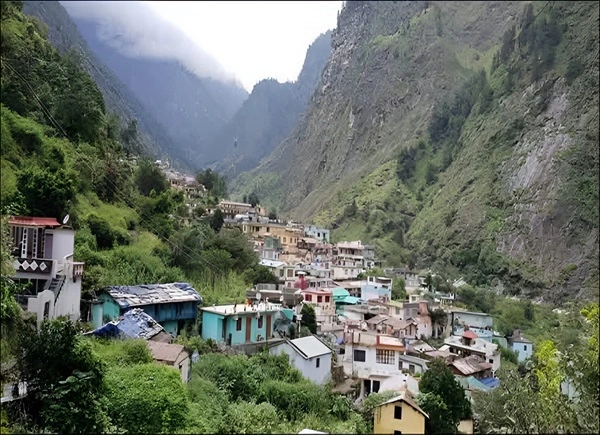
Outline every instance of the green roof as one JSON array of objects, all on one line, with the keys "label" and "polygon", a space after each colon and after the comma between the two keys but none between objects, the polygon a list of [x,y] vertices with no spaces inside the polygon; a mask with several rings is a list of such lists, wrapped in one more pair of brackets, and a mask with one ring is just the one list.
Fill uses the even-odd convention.
[{"label": "green roof", "polygon": [[360,298],[351,296],[346,296],[346,297],[340,300],[339,302],[344,304],[351,305],[355,305],[359,303],[360,302]]},{"label": "green roof", "polygon": [[344,288],[340,287],[332,289],[332,292],[334,300],[339,299],[343,299],[346,297],[350,296],[349,291]]}]

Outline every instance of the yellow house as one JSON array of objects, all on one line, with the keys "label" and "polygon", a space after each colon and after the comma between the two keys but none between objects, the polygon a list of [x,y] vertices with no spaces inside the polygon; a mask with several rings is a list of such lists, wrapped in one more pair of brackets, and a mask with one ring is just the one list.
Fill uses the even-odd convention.
[{"label": "yellow house", "polygon": [[407,391],[403,391],[400,395],[389,400],[377,406],[374,411],[374,434],[388,434],[392,435],[409,434],[425,434],[425,423],[428,416],[414,401]]}]

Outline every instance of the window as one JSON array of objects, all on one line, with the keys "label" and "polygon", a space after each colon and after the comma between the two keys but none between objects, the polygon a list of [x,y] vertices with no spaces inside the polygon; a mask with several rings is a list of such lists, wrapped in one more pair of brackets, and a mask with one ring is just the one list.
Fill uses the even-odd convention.
[{"label": "window", "polygon": [[401,435],[402,433],[401,431],[395,430],[394,433],[394,435]]},{"label": "window", "polygon": [[325,296],[325,302],[328,303],[330,302],[330,298],[329,296]]},{"label": "window", "polygon": [[283,237],[283,243],[287,243],[287,237]]},{"label": "window", "polygon": [[258,319],[257,323],[257,327],[260,328],[264,327],[263,326],[263,316],[260,316]]},{"label": "window", "polygon": [[320,366],[320,358],[316,358],[316,368],[319,368]]},{"label": "window", "polygon": [[527,351],[527,345],[524,345],[524,351]]},{"label": "window", "polygon": [[317,302],[320,303],[322,302],[322,296],[317,296]]},{"label": "window", "polygon": [[376,363],[385,364],[394,364],[395,362],[395,351],[389,350],[385,350],[377,349],[376,352]]},{"label": "window", "polygon": [[493,364],[493,359],[489,359],[489,363],[492,364]]},{"label": "window", "polygon": [[241,331],[242,329],[242,319],[240,318],[239,317],[236,321],[236,331]]},{"label": "window", "polygon": [[354,361],[361,362],[365,362],[366,360],[366,351],[362,350],[354,350],[354,354],[353,356]]},{"label": "window", "polygon": [[306,300],[304,301],[310,301],[308,302],[312,301],[312,295],[308,294],[306,294],[304,299]]},{"label": "window", "polygon": [[414,364],[409,364],[409,373],[413,373],[415,372],[415,368]]},{"label": "window", "polygon": [[402,418],[402,409],[401,405],[396,405],[394,411],[394,419],[399,420],[403,419]]},{"label": "window", "polygon": [[49,300],[48,302],[45,302],[44,307],[44,311],[43,316],[44,318],[48,318],[49,314],[50,304]]}]

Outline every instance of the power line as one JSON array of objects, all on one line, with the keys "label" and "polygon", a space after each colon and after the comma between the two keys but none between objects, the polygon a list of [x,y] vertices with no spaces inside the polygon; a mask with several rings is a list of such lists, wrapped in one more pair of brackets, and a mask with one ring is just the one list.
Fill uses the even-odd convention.
[{"label": "power line", "polygon": [[[156,229],[149,222],[148,218],[129,198],[125,197],[115,184],[109,178],[105,178],[109,185],[109,190],[118,197],[126,204],[135,210],[139,214],[142,221],[146,223],[146,226],[152,230],[156,236],[163,240],[181,252],[191,260],[199,260],[206,265],[216,273],[224,273],[224,271],[205,259],[201,257],[194,258],[186,251],[185,246],[178,247],[171,241],[167,238],[160,235]],[[52,116],[50,112],[40,99],[26,79],[4,58],[0,58],[25,84],[36,100],[44,113],[48,118],[54,127],[67,139],[72,141],[67,134],[58,121]],[[74,154],[85,164],[95,177],[97,174],[95,170],[74,147],[73,150]]]}]

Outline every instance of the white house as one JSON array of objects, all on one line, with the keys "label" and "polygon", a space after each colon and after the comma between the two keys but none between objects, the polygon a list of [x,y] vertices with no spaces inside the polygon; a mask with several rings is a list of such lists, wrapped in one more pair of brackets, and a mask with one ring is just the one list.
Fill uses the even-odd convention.
[{"label": "white house", "polygon": [[366,302],[373,299],[378,300],[387,301],[391,300],[392,282],[391,278],[369,276],[366,283],[361,286],[361,300]]},{"label": "white house", "polygon": [[330,230],[328,229],[321,228],[311,225],[304,225],[304,235],[308,237],[314,238],[326,243],[330,243]]},{"label": "white house", "polygon": [[8,224],[12,241],[12,254],[15,258],[14,262],[15,274],[11,277],[18,283],[30,282],[31,286],[27,288],[21,286],[21,293],[16,296],[20,304],[28,311],[36,314],[38,327],[45,317],[51,319],[61,316],[67,316],[74,321],[80,320],[81,281],[85,263],[73,261],[75,231],[60,224],[54,218],[15,216],[9,219]]},{"label": "white house", "polygon": [[501,361],[499,352],[497,351],[498,345],[478,337],[473,331],[468,330],[463,333],[461,337],[453,335],[447,338],[444,342],[444,344],[439,350],[443,352],[447,350],[460,357],[467,357],[473,355],[479,356],[482,360],[492,364],[492,372],[495,373],[500,367]]},{"label": "white house", "polygon": [[331,378],[331,369],[332,353],[331,349],[320,340],[314,336],[310,336],[291,340],[287,340],[274,346],[269,349],[269,353],[277,355],[285,352],[289,357],[290,363],[300,371],[302,375],[317,384],[322,385],[328,382]]},{"label": "white house", "polygon": [[364,397],[370,394],[390,390],[398,390],[406,387],[413,393],[418,393],[418,382],[408,373],[403,373],[403,361],[399,358],[405,354],[404,340],[392,336],[365,332],[352,332],[350,341],[346,343],[343,365],[345,374],[350,377],[356,376],[361,382],[360,398]]}]

